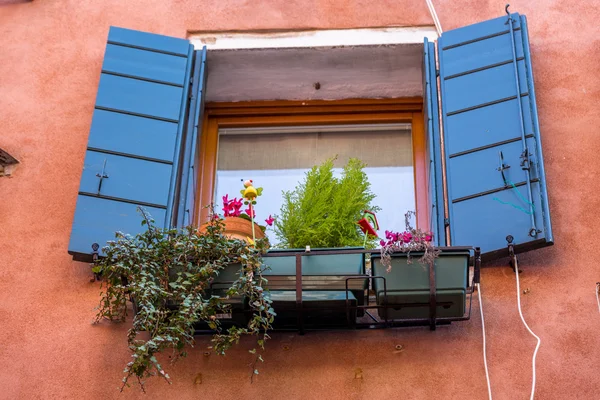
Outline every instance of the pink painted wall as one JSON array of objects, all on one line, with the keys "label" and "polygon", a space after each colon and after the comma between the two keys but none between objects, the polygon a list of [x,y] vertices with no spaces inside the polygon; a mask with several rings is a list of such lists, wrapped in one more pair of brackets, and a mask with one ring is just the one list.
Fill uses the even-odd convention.
[{"label": "pink painted wall", "polygon": [[[121,396],[117,390],[129,355],[125,339],[127,324],[91,326],[100,286],[89,282],[89,266],[72,261],[66,251],[108,27],[114,25],[181,37],[194,30],[226,30],[370,27],[432,24],[424,1],[297,0],[143,1],[38,1],[0,6],[0,146],[22,161],[13,178],[0,178],[0,351],[0,399],[58,398],[205,398],[209,399],[266,398],[394,398],[419,399],[486,398],[477,302],[471,320],[431,332],[424,328],[333,333],[275,334],[256,382],[249,384],[245,344],[223,358],[202,354],[207,338],[199,338],[199,348],[170,369],[174,385],[151,380],[145,397],[134,387]],[[596,131],[600,125],[600,81],[597,76],[600,49],[597,26],[600,10],[592,1],[516,0],[511,9],[528,15],[551,208],[556,246],[522,256],[522,287],[531,289],[523,298],[524,314],[543,342],[538,358],[538,399],[595,399],[600,382],[596,369],[600,358],[600,319],[594,295],[595,282],[600,280],[595,239],[600,225],[598,188],[600,137]],[[513,272],[501,262],[482,271],[482,285],[488,332],[488,353],[495,399],[527,398],[530,388],[530,359],[535,343],[518,320]],[[502,15],[504,2],[473,0],[434,0],[443,28],[449,29]],[[361,368],[363,379],[355,379],[355,369]],[[196,375],[202,374],[202,384],[194,384]],[[397,343],[405,347],[400,353],[395,348]]]}]

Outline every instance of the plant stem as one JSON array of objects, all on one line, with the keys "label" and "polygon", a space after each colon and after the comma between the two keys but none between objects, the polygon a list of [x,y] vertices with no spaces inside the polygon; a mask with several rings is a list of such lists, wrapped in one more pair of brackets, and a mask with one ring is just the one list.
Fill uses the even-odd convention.
[{"label": "plant stem", "polygon": [[255,240],[256,242],[255,233],[254,214],[252,202],[250,202],[250,212],[251,222],[252,228],[253,242],[254,247],[256,247]]}]

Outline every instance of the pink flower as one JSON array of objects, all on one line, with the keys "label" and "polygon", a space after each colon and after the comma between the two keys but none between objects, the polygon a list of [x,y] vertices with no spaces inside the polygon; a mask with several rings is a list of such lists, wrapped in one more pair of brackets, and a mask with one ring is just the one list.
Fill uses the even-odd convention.
[{"label": "pink flower", "polygon": [[427,233],[425,236],[425,241],[430,242],[432,241],[433,237],[434,236],[430,233]]},{"label": "pink flower", "polygon": [[231,216],[238,217],[240,216],[241,212],[241,208],[243,204],[241,199],[234,198],[234,199],[230,201],[230,212]]},{"label": "pink flower", "polygon": [[274,219],[270,214],[269,216],[265,221],[265,222],[268,226],[272,226],[274,221]]},{"label": "pink flower", "polygon": [[249,206],[244,211],[246,214],[252,218],[256,217],[255,216],[255,212],[254,209]]},{"label": "pink flower", "polygon": [[386,245],[386,242],[384,240],[380,240],[380,242],[379,242],[382,247]]},{"label": "pink flower", "polygon": [[402,238],[405,243],[407,243],[411,241],[413,237],[411,233],[409,232],[405,232],[402,234]]}]

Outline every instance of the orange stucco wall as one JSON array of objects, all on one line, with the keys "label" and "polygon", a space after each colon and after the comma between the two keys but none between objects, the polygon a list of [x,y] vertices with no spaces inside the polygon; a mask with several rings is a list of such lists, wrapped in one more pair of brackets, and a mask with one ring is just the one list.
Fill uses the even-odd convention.
[{"label": "orange stucco wall", "polygon": [[[206,398],[211,399],[264,398],[327,398],[480,399],[487,398],[482,358],[479,307],[475,301],[472,320],[429,332],[428,328],[273,335],[257,381],[250,385],[246,363],[250,361],[245,343],[224,358],[202,353],[208,338],[200,338],[198,349],[170,369],[173,386],[151,379],[144,397],[136,387],[121,395],[118,390],[123,368],[129,357],[125,336],[128,325],[90,325],[98,299],[99,283],[89,283],[89,266],[74,262],[66,252],[108,26],[115,25],[181,37],[189,31],[313,28],[342,28],[432,24],[425,1],[297,0],[262,0],[60,1],[38,0],[0,6],[0,146],[22,161],[13,177],[0,179],[0,399]],[[600,137],[600,99],[598,22],[600,9],[594,1],[516,0],[510,9],[528,15],[539,110],[556,246],[521,256],[522,287],[531,289],[523,298],[524,315],[542,341],[538,362],[538,399],[599,399],[600,319],[594,294],[595,282],[600,280],[596,231],[600,225],[598,189]],[[530,361],[535,342],[520,323],[516,308],[514,274],[501,261],[481,273],[488,334],[488,354],[495,399],[528,398],[531,377]],[[433,0],[445,30],[503,15],[504,2],[474,0]],[[362,379],[354,379],[357,368],[362,369]]]}]

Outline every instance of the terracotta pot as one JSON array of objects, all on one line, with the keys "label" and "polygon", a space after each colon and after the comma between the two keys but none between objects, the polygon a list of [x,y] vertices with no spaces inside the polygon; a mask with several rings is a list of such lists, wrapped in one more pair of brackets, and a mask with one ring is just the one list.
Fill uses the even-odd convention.
[{"label": "terracotta pot", "polygon": [[[228,237],[247,241],[252,238],[252,228],[251,221],[243,218],[237,217],[226,217],[223,221],[225,228],[225,233]],[[255,223],[255,235],[256,239],[260,239],[265,237],[265,234],[259,226],[259,225]],[[200,232],[205,232],[207,224],[203,224],[199,229]]]}]

